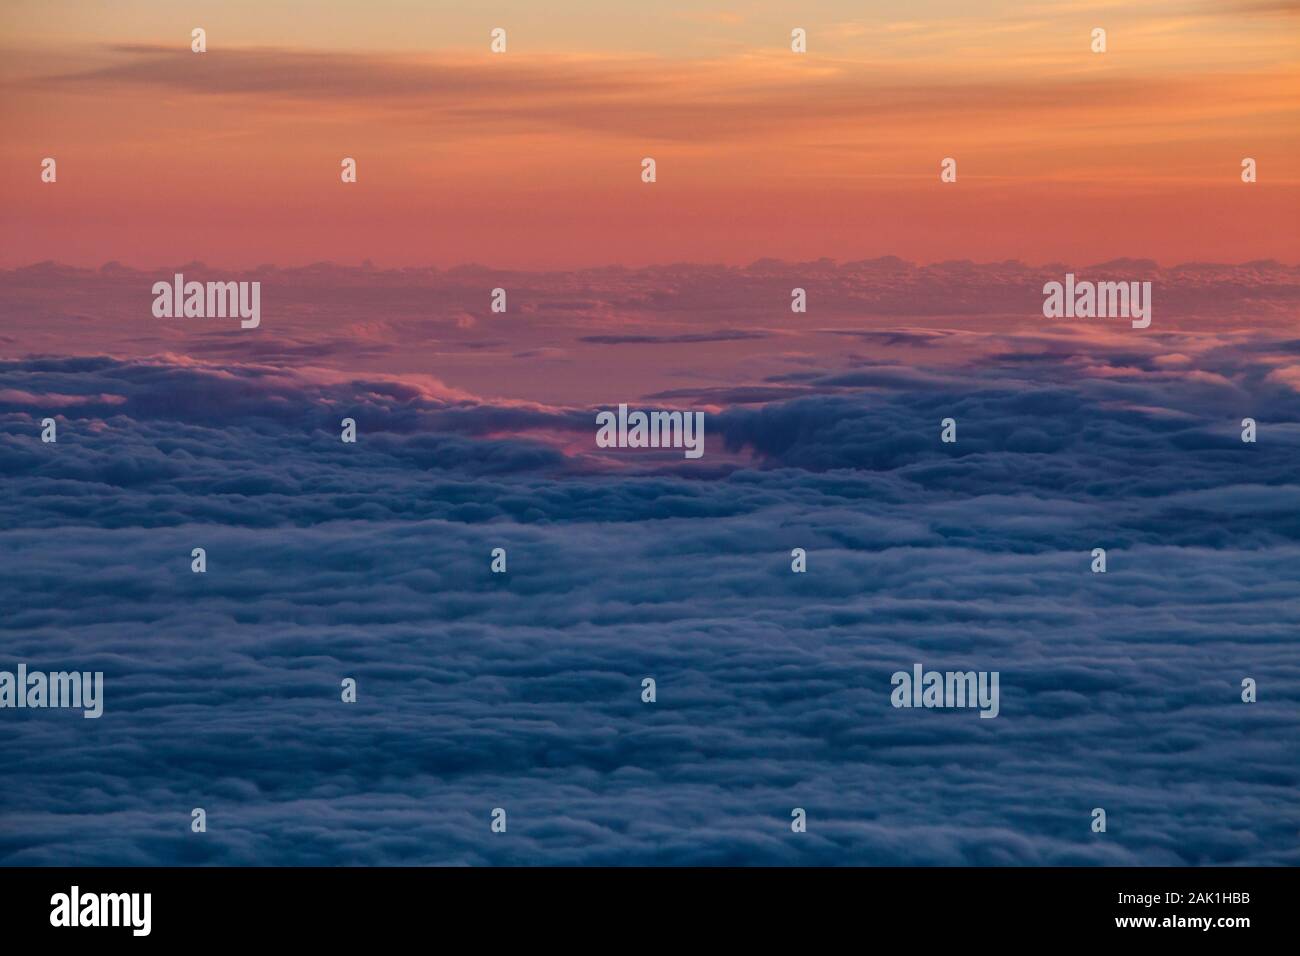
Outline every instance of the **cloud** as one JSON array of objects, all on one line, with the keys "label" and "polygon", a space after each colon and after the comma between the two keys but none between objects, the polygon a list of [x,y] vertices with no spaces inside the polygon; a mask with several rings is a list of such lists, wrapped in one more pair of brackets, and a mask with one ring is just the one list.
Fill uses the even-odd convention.
[{"label": "cloud", "polygon": [[[1074,362],[1115,363],[1121,345],[1080,339],[1070,352],[936,369],[809,370],[799,398],[723,407],[709,417],[707,440],[749,449],[752,464],[693,470],[681,459],[611,473],[597,457],[530,436],[591,433],[586,409],[489,403],[381,381],[318,381],[283,367],[39,357],[0,364],[0,461],[8,493],[0,503],[0,663],[105,671],[105,716],[96,722],[56,711],[4,711],[0,729],[6,762],[0,861],[113,863],[1040,864],[1295,863],[1297,667],[1300,401],[1240,342],[1183,352],[1232,388],[1157,366],[1133,381],[1073,376]],[[918,662],[937,668],[1000,671],[1002,716],[890,708],[890,673]],[[82,396],[58,409],[59,443],[40,444],[41,395]],[[1263,423],[1257,445],[1240,443],[1234,418],[1251,407]],[[358,445],[340,443],[336,423],[345,408],[359,421]],[[507,839],[488,833],[488,812],[502,805],[510,814]],[[1093,806],[1106,807],[1112,830],[1103,839],[1087,830]],[[205,839],[188,834],[189,809],[208,809]],[[943,415],[958,418],[958,445],[937,442]],[[791,807],[809,810],[809,834],[789,833]],[[809,573],[789,573],[790,548],[808,549]],[[1090,550],[1108,548],[1108,574],[1089,574]],[[1259,681],[1260,703],[1240,703],[1241,677]],[[508,549],[508,574],[489,572],[491,548]],[[339,702],[342,677],[358,679],[358,704]],[[658,703],[640,703],[642,677],[657,678]],[[190,573],[190,549],[207,549],[208,573]]]},{"label": "cloud", "polygon": [[[948,368],[974,364],[1015,365],[1017,380],[1057,373],[1064,362],[1072,376],[1133,376],[1160,382],[1159,373],[1212,372],[1231,382],[1240,363],[1268,375],[1267,362],[1279,369],[1273,380],[1281,385],[1300,348],[1293,333],[1300,306],[1300,267],[1278,263],[1147,265],[1052,264],[947,262],[924,265],[888,258],[852,262],[759,260],[743,268],[709,265],[538,272],[484,269],[387,269],[318,263],[308,267],[225,271],[197,263],[153,269],[74,269],[48,264],[0,272],[6,327],[20,346],[9,346],[9,356],[86,352],[130,360],[169,354],[212,365],[283,367],[320,378],[419,381],[443,397],[570,406],[694,396],[705,402],[764,401],[839,388],[881,387],[916,366],[937,382]],[[1042,319],[1042,284],[1069,271],[1086,276],[1138,276],[1154,284],[1154,324],[1140,337],[1123,321],[1057,322]],[[262,282],[263,322],[253,335],[224,320],[155,320],[150,310],[152,282],[180,271],[198,281],[219,278]],[[790,313],[790,290],[797,285],[808,290],[809,313]],[[510,312],[490,312],[490,289],[508,288]],[[556,376],[557,361],[601,370],[599,374]]]},{"label": "cloud", "polygon": [[1203,76],[1145,75],[1139,89],[1130,78],[1047,71],[1028,84],[1016,73],[954,76],[935,62],[919,63],[912,51],[906,75],[887,63],[834,57],[813,70],[782,51],[765,50],[703,60],[665,57],[563,53],[511,53],[507,59],[446,50],[432,56],[258,47],[222,47],[197,58],[185,47],[124,43],[101,52],[108,62],[30,79],[27,87],[96,92],[128,90],[241,98],[273,111],[295,110],[304,100],[334,112],[377,102],[408,118],[438,116],[442,137],[578,129],[589,135],[649,138],[685,144],[746,141],[801,130],[814,135],[857,138],[865,125],[885,123],[923,135],[939,121],[951,136],[954,123],[971,136],[997,116],[1031,117],[1079,143],[1091,140],[1094,117],[1104,114],[1112,127],[1146,126],[1150,108],[1159,107],[1167,123],[1196,124],[1227,99],[1249,94],[1260,110],[1293,108],[1288,73]]},{"label": "cloud", "polygon": [[719,330],[713,332],[693,333],[673,335],[604,335],[582,336],[579,341],[589,343],[609,345],[630,344],[696,344],[712,342],[727,342],[760,339],[768,337],[770,333],[764,332],[737,330]]}]

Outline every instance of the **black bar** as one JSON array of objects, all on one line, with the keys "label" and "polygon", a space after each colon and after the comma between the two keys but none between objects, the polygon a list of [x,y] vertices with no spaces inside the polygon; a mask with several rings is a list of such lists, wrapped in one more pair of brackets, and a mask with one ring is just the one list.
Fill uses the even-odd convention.
[{"label": "black bar", "polygon": [[[1284,868],[860,868],[826,869],[691,868],[560,869],[550,868],[0,868],[0,913],[6,942],[22,939],[84,943],[155,940],[170,944],[283,941],[295,943],[424,939],[460,949],[505,938],[540,944],[559,939],[605,941],[615,950],[640,941],[678,948],[696,933],[765,945],[786,938],[804,953],[829,948],[829,940],[909,939],[922,948],[936,942],[997,942],[1132,938],[1136,942],[1206,942],[1221,947],[1252,939],[1277,938],[1295,927],[1296,871]],[[143,925],[142,913],[126,910],[118,927],[52,926],[56,893],[69,896],[74,885],[84,907],[87,894],[150,893],[148,936],[136,936],[130,924]],[[1154,920],[1154,926],[1117,925],[1123,919]],[[1211,925],[1162,924],[1166,921],[1211,920]],[[1247,923],[1229,926],[1215,922],[1226,919]]]}]

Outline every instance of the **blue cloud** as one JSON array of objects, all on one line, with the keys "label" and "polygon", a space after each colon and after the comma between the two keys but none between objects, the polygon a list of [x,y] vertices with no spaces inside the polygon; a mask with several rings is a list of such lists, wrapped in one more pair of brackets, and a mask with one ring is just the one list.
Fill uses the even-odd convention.
[{"label": "blue cloud", "polygon": [[[708,471],[666,459],[615,472],[531,435],[592,433],[590,410],[510,407],[430,397],[392,382],[313,384],[282,369],[46,358],[0,363],[0,602],[0,666],[105,671],[105,715],[95,722],[61,711],[1,711],[0,864],[475,864],[1297,864],[1300,580],[1300,405],[1249,349],[1227,347],[1201,364],[1228,384],[1172,373],[1113,380],[1070,375],[1072,355],[935,370],[866,366],[803,375],[797,398],[732,406],[709,418],[710,437],[741,457]],[[1001,671],[1001,716],[891,708],[889,675],[919,661],[932,668]],[[1243,446],[1235,425],[1246,409],[1261,420],[1261,442]],[[342,415],[357,418],[363,439],[353,447],[337,440]],[[39,443],[39,418],[59,418],[58,445]],[[939,444],[939,419],[958,418],[958,445]],[[489,833],[489,812],[499,805],[510,815],[507,835]],[[508,549],[509,574],[489,573],[491,548]],[[809,573],[790,574],[790,548],[808,549]],[[1108,548],[1108,574],[1089,573],[1090,550]],[[189,833],[190,808],[207,809],[209,833]],[[808,833],[790,833],[790,808],[808,809]],[[1108,809],[1109,833],[1088,831],[1094,806]],[[358,703],[339,702],[341,678],[358,679]],[[191,548],[207,549],[208,574],[190,573]],[[1259,703],[1239,701],[1244,676],[1259,681]],[[658,702],[640,703],[642,677],[657,678]],[[1119,361],[1102,346],[1081,346],[1093,361]]]}]

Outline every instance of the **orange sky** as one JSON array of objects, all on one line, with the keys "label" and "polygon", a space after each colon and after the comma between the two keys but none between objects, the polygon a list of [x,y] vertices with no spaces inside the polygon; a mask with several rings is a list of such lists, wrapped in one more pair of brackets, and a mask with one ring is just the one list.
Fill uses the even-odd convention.
[{"label": "orange sky", "polygon": [[[258,5],[49,3],[7,4],[1,22],[0,266],[51,259],[83,266],[115,260],[142,267],[195,260],[236,267],[321,261],[447,266],[471,261],[515,269],[689,261],[744,263],[761,257],[854,259],[890,254],[924,262],[953,258],[1092,261],[1129,255],[1169,261],[1300,259],[1300,20],[1293,3],[919,3],[863,14],[859,3],[818,3],[815,17],[789,3],[655,4],[557,2],[540,15],[535,4],[499,3],[480,13],[441,3],[325,4],[266,12]],[[508,52],[490,54],[487,33],[496,25],[508,29]],[[947,155],[958,161],[958,183],[941,184],[938,163]],[[359,183],[342,184],[339,163],[346,155],[358,161]],[[1259,183],[1242,184],[1239,164],[1246,155],[1258,161]],[[49,155],[58,161],[58,183],[40,182],[40,161]],[[790,53],[789,31],[807,28],[809,53]],[[208,53],[189,52],[193,26],[208,29]],[[1108,29],[1106,54],[1088,49],[1094,25]],[[658,183],[639,180],[643,156],[657,159]]]}]

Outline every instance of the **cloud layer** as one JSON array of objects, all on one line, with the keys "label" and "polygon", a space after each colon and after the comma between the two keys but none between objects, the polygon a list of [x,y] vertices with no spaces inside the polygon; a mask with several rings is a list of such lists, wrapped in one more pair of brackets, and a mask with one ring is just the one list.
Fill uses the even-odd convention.
[{"label": "cloud layer", "polygon": [[[0,789],[0,863],[1179,864],[1296,862],[1300,591],[1300,398],[1277,369],[1295,366],[1295,341],[1201,337],[1178,354],[1114,342],[1052,338],[985,350],[979,362],[922,369],[850,361],[735,387],[800,389],[794,398],[717,405],[701,462],[597,453],[589,407],[490,403],[424,386],[363,379],[328,381],[288,366],[97,358],[25,359],[0,363],[1,666],[105,671],[105,715],[96,722],[62,711],[0,712],[6,781]],[[891,709],[889,676],[914,664],[1001,672],[1001,715]],[[938,443],[940,418],[958,419],[958,445]],[[1258,444],[1238,440],[1243,415],[1260,420]],[[59,420],[58,444],[39,443],[39,419]],[[1108,574],[1089,573],[1091,548],[1108,548]],[[339,442],[338,420],[357,419],[358,445]],[[190,808],[207,809],[209,833],[189,833]],[[489,573],[491,548],[508,549],[508,574]],[[489,833],[491,808],[507,808],[509,833]],[[808,574],[790,573],[791,548],[808,549]],[[359,703],[339,702],[341,678],[358,680]],[[1089,812],[1106,807],[1110,832],[1091,834]],[[1241,678],[1259,681],[1259,703],[1240,702]],[[207,549],[208,573],[189,572],[191,548]],[[790,833],[791,808],[808,810],[808,833]],[[644,676],[658,680],[658,703],[640,703]]]}]

